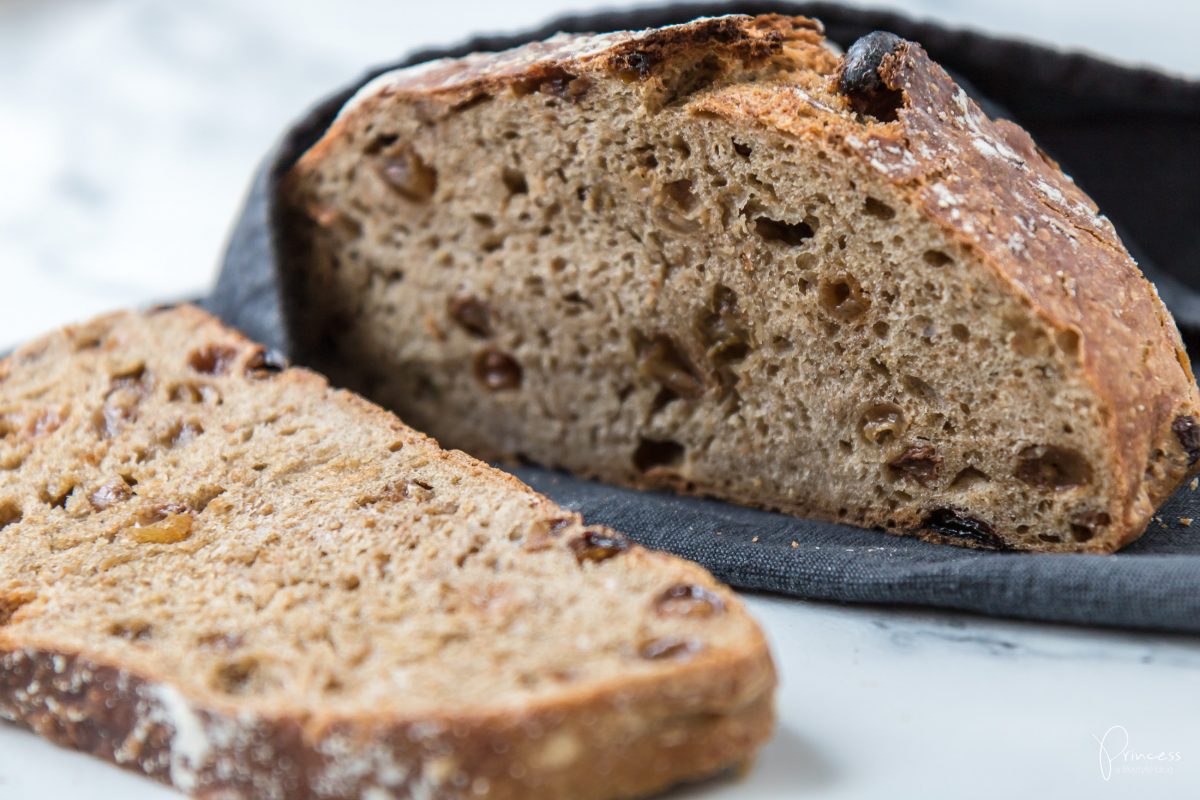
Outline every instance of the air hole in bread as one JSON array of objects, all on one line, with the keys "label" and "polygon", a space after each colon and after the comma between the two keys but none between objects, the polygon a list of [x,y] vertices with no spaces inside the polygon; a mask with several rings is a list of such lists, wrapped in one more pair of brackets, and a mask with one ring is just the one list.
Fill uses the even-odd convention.
[{"label": "air hole in bread", "polygon": [[647,472],[654,469],[678,466],[684,460],[685,448],[677,442],[669,440],[655,440],[641,437],[633,456],[634,467],[641,472]]},{"label": "air hole in bread", "polygon": [[731,139],[734,151],[740,156],[748,159],[752,153],[752,149],[750,145],[740,142],[735,139]]},{"label": "air hole in bread", "polygon": [[145,641],[151,639],[153,635],[153,628],[152,624],[143,620],[122,620],[110,623],[105,632],[110,636],[127,641]]},{"label": "air hole in bread", "polygon": [[188,381],[172,385],[168,391],[169,402],[196,404],[204,403],[213,404],[220,404],[220,395],[217,389],[209,385]]},{"label": "air hole in bread", "polygon": [[743,360],[750,351],[750,337],[743,324],[737,308],[738,298],[733,290],[722,284],[717,284],[713,289],[708,312],[701,315],[697,321],[698,332],[705,345],[708,358],[717,365],[727,365]]},{"label": "air hole in bread", "polygon": [[389,133],[376,135],[363,150],[366,155],[375,155],[393,146],[399,139],[398,135]]},{"label": "air hole in bread", "polygon": [[873,332],[879,339],[886,339],[890,331],[890,327],[888,323],[882,320],[875,323],[872,327]]},{"label": "air hole in bread", "polygon": [[924,251],[923,256],[924,262],[931,267],[940,268],[952,263],[953,259],[945,253],[939,250],[931,250]]},{"label": "air hole in bread", "polygon": [[658,414],[673,402],[679,399],[679,395],[667,387],[662,387],[656,394],[651,404],[650,411],[651,416]]},{"label": "air hole in bread", "polygon": [[211,683],[213,689],[228,695],[241,696],[256,692],[270,685],[259,661],[250,657],[227,662],[214,670]]},{"label": "air hole in bread", "polygon": [[1095,537],[1105,527],[1111,523],[1111,518],[1108,513],[1100,511],[1085,511],[1076,515],[1070,526],[1072,537],[1076,542],[1085,542]]},{"label": "air hole in bread", "polygon": [[987,484],[991,479],[987,474],[973,467],[968,466],[960,471],[954,478],[950,485],[950,490],[961,491],[967,491],[975,487]]},{"label": "air hole in bread", "polygon": [[638,353],[639,367],[641,374],[654,380],[680,397],[695,399],[704,394],[705,382],[690,360],[672,338],[663,333],[647,340],[635,335],[635,346]]},{"label": "air hole in bread", "polygon": [[722,69],[722,64],[719,58],[711,54],[698,61],[682,69],[669,81],[667,89],[660,102],[664,106],[685,100],[691,95],[702,91],[711,85]]},{"label": "air hole in bread", "polygon": [[514,168],[507,167],[502,170],[501,179],[509,195],[520,195],[528,193],[528,186],[527,179],[524,173]]},{"label": "air hole in bread", "polygon": [[693,189],[693,182],[687,178],[666,183],[663,188],[664,192],[668,199],[685,212],[689,212],[697,205],[697,197]]},{"label": "air hole in bread", "polygon": [[957,323],[951,326],[951,335],[957,340],[964,343],[970,340],[970,334],[968,329],[965,325]]},{"label": "air hole in bread", "polygon": [[902,378],[902,385],[912,395],[928,403],[933,403],[938,401],[939,395],[932,385],[916,376],[911,375],[907,375]]},{"label": "air hole in bread", "polygon": [[22,607],[31,603],[37,599],[37,595],[32,591],[21,589],[0,591],[0,627],[10,624],[17,613]]},{"label": "air hole in bread", "polygon": [[1061,330],[1056,333],[1056,342],[1060,350],[1065,354],[1069,356],[1074,356],[1078,354],[1080,346],[1080,333],[1075,329],[1070,328]]},{"label": "air hole in bread", "polygon": [[799,246],[812,239],[815,234],[814,226],[809,224],[808,218],[803,222],[790,223],[761,216],[755,220],[754,229],[757,234],[767,242],[779,243],[791,246]]},{"label": "air hole in bread", "polygon": [[10,525],[21,521],[23,517],[23,512],[18,504],[15,500],[7,499],[0,502],[0,531]]},{"label": "air hole in bread", "polygon": [[822,283],[820,291],[820,302],[825,311],[841,321],[851,321],[863,315],[870,308],[870,301],[863,291],[859,283],[853,276],[844,275]]},{"label": "air hole in bread", "polygon": [[76,483],[70,480],[65,480],[56,485],[46,484],[39,491],[39,499],[48,506],[55,509],[65,509],[66,505],[71,494],[76,488]]},{"label": "air hole in bread", "polygon": [[1070,525],[1071,538],[1076,542],[1081,543],[1089,541],[1095,536],[1095,532],[1090,527],[1074,523]]},{"label": "air hole in bread", "polygon": [[879,220],[890,220],[894,218],[896,214],[895,210],[889,205],[873,197],[868,196],[865,201],[863,207],[864,213]]},{"label": "air hole in bread", "polygon": [[1018,461],[1013,474],[1024,483],[1038,489],[1059,491],[1085,485],[1091,481],[1092,471],[1090,463],[1077,451],[1053,445],[1036,445],[1024,448],[1018,455]]},{"label": "air hole in bread", "polygon": [[172,424],[163,435],[159,437],[159,443],[168,448],[175,448],[189,445],[199,437],[204,431],[202,424],[195,420],[180,420]]}]

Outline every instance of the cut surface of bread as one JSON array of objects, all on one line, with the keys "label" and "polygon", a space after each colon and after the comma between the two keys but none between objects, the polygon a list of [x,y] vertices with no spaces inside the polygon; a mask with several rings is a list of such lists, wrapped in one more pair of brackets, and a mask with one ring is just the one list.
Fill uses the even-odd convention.
[{"label": "cut surface of bread", "polygon": [[664,487],[964,545],[1031,550],[1112,551],[1139,536],[1157,505],[1194,470],[1200,451],[1197,390],[1173,320],[1092,202],[1014,124],[989,119],[915,43],[872,33],[840,57],[810,19],[722,17],[641,33],[559,37],[509,52],[438,62],[384,75],[364,88],[286,178],[281,195],[282,269],[297,354],[391,407],[412,425],[483,458],[522,458],[625,485]]},{"label": "cut surface of bread", "polygon": [[55,741],[136,769],[200,797],[264,799],[633,797],[746,762],[771,731],[774,672],[764,638],[737,598],[696,565],[633,545],[618,533],[590,526],[509,476],[458,452],[448,452],[373,405],[267,352],[193,307],[112,315],[39,339],[0,364],[0,715]]}]

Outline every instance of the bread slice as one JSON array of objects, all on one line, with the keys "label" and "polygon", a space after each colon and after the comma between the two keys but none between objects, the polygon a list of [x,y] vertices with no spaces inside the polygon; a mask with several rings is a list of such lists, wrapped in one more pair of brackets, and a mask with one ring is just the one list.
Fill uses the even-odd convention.
[{"label": "bread slice", "polygon": [[963,545],[1030,550],[1113,551],[1140,535],[1156,505],[1195,470],[1200,453],[1200,399],[1173,320],[1095,206],[1015,124],[989,119],[917,45],[880,32],[862,39],[842,58],[823,40],[819,23],[803,18],[734,16],[637,33],[558,37],[504,53],[437,62],[384,75],[361,90],[324,137],[286,175],[279,224],[293,336],[300,355],[399,411],[410,424],[483,458],[520,457],[625,485],[674,489]]},{"label": "bread slice", "polygon": [[736,597],[695,564],[635,546],[615,532],[590,526],[515,480],[459,452],[447,452],[391,415],[254,345],[193,307],[146,314],[116,314],[42,338],[0,363],[0,713],[56,742],[134,768],[199,797],[254,800],[429,798],[612,798],[636,796],[747,761],[771,731],[774,672],[763,636]]}]

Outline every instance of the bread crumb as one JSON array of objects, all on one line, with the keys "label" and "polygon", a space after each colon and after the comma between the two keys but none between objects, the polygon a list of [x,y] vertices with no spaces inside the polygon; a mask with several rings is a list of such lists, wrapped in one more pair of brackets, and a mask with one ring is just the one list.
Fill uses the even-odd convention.
[{"label": "bread crumb", "polygon": [[1194,519],[1187,517],[1179,517],[1179,523],[1185,527],[1190,527]]},{"label": "bread crumb", "polygon": [[759,542],[760,537],[756,535],[757,536],[752,537],[752,542],[755,543]]},{"label": "bread crumb", "polygon": [[1200,478],[1194,478],[1189,485],[1189,489],[1192,491],[1196,491],[1199,486],[1200,488]]},{"label": "bread crumb", "polygon": [[791,547],[794,549],[798,548],[798,542],[792,539],[791,543]]}]

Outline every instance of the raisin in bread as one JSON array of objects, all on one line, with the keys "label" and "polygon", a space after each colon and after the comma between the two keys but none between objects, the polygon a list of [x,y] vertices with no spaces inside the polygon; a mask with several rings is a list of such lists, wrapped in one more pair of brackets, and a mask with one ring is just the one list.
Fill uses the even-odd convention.
[{"label": "raisin in bread", "polygon": [[285,176],[279,225],[292,335],[300,354],[398,411],[410,424],[481,457],[521,457],[613,482],[679,490],[960,544],[1029,550],[1112,551],[1139,536],[1156,506],[1197,466],[1200,399],[1173,321],[1103,215],[1016,124],[988,118],[917,44],[877,32],[838,56],[811,19],[723,17],[639,33],[559,37],[504,53],[437,62],[386,74],[360,90],[325,136]]},{"label": "raisin in bread", "polygon": [[515,480],[459,452],[447,452],[382,410],[304,370],[293,369],[193,307],[155,313],[113,315],[42,338],[0,364],[0,715],[56,741],[146,773],[200,797],[257,800],[428,798],[611,798],[635,796],[748,760],[771,730],[774,672],[763,637],[736,597],[694,564],[634,546],[614,531],[591,527]]}]

